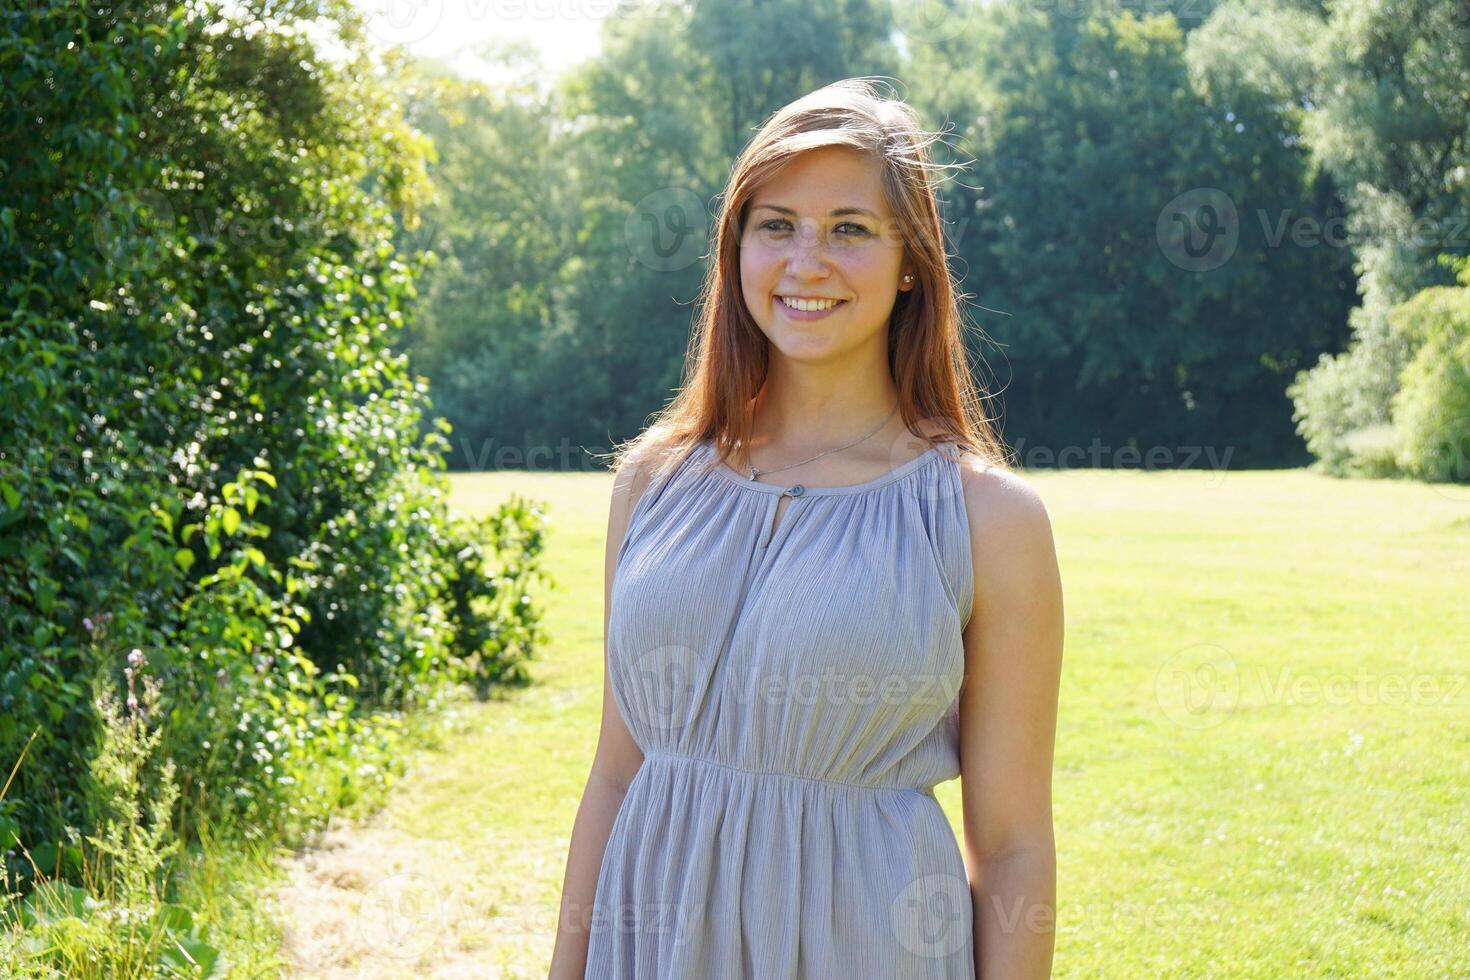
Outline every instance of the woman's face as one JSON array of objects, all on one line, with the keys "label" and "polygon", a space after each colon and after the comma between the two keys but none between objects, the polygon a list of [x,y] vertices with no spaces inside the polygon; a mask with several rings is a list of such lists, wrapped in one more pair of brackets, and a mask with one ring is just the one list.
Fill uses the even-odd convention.
[{"label": "woman's face", "polygon": [[[776,350],[788,358],[807,362],[830,361],[874,343],[886,354],[886,329],[898,290],[913,288],[899,281],[906,268],[902,243],[882,192],[880,163],[850,147],[823,147],[802,153],[755,191],[749,205],[741,238],[740,263],[743,297],[755,321]],[[841,301],[825,312],[804,312],[786,305],[785,298]]]}]

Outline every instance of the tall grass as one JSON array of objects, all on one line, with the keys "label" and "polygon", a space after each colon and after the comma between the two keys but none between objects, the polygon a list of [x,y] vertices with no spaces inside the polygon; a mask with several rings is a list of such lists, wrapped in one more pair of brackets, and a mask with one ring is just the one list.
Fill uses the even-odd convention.
[{"label": "tall grass", "polygon": [[168,864],[181,847],[170,822],[178,792],[173,761],[159,757],[164,731],[156,722],[161,701],[161,682],[146,673],[146,657],[134,648],[124,669],[127,691],[124,701],[100,680],[94,686],[94,701],[102,723],[99,750],[88,767],[99,835],[74,834],[71,842],[81,859],[82,886],[69,884],[53,869],[41,868],[19,841],[15,842],[30,863],[38,885],[20,902],[6,890],[4,912],[9,931],[2,959],[8,976],[109,980],[161,976],[224,977],[227,964],[197,925],[189,908],[168,900]]}]

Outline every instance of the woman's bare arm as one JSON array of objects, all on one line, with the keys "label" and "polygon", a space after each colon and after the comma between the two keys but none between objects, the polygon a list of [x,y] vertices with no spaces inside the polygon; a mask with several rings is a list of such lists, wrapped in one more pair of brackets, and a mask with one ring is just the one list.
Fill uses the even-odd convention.
[{"label": "woman's bare arm", "polygon": [[606,637],[617,556],[627,529],[628,519],[647,483],[646,469],[630,458],[615,474],[609,512],[604,568],[604,677],[601,721],[598,742],[572,830],[549,980],[581,980],[585,976],[589,931],[593,924],[593,903],[600,867],[613,823],[631,781],[643,762],[643,754],[629,731],[612,696]]},{"label": "woman's bare arm", "polygon": [[1016,474],[975,464],[966,468],[964,479],[975,579],[974,607],[965,634],[966,678],[960,696],[960,749],[966,861],[973,906],[977,980],[1036,980],[1050,976],[1054,949],[1056,866],[1051,800],[1051,785],[1064,626],[1062,589],[1049,516],[1035,491]]}]

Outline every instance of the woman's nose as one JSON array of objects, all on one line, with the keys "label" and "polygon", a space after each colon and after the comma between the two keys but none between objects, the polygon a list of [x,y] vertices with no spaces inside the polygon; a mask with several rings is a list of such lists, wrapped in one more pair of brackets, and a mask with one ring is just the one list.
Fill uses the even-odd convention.
[{"label": "woman's nose", "polygon": [[806,269],[820,270],[825,268],[827,243],[813,224],[806,224],[804,228],[799,226],[793,237],[792,247],[788,260],[788,268],[794,271]]}]

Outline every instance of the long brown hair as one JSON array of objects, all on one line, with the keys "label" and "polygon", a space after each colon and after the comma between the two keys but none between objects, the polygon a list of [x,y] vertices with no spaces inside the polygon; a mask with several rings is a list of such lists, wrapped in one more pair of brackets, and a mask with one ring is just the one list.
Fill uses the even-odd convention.
[{"label": "long brown hair", "polygon": [[[982,395],[972,379],[961,331],[961,314],[944,247],[943,231],[931,174],[937,168],[926,149],[938,136],[923,130],[913,109],[900,99],[881,96],[870,79],[843,79],[814,91],[776,111],[742,151],[732,169],[718,217],[716,247],[698,299],[697,325],[686,351],[683,386],[641,434],[611,452],[614,470],[631,456],[652,460],[656,475],[698,441],[711,436],[721,461],[750,441],[753,401],[766,379],[770,344],[746,308],[739,279],[739,249],[749,201],[758,187],[799,154],[820,147],[844,145],[868,154],[881,163],[883,191],[918,281],[913,290],[899,291],[889,324],[888,360],[906,427],[924,442],[950,441],[989,464],[1008,469],[1008,452],[991,420],[982,411]],[[921,420],[937,430],[932,434],[914,431]]]}]

